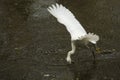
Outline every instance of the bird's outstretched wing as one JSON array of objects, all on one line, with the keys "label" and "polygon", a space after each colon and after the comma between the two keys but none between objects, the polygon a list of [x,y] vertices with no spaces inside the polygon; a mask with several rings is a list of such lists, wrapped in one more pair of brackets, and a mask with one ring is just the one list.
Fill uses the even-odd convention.
[{"label": "bird's outstretched wing", "polygon": [[59,22],[64,25],[65,25],[71,36],[72,41],[73,40],[76,40],[80,38],[82,36],[86,35],[87,33],[80,23],[79,22],[72,13],[71,11],[66,8],[62,5],[60,4],[61,5],[57,4],[55,5],[50,6],[52,7],[48,7],[48,11],[55,17],[57,18],[58,22]]}]

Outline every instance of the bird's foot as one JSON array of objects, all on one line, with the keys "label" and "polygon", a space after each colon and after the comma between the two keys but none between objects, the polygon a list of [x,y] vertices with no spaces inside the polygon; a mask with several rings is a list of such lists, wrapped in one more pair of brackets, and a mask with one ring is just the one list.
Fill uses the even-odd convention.
[{"label": "bird's foot", "polygon": [[96,53],[99,53],[97,54],[101,53],[101,49],[100,48],[96,48]]}]

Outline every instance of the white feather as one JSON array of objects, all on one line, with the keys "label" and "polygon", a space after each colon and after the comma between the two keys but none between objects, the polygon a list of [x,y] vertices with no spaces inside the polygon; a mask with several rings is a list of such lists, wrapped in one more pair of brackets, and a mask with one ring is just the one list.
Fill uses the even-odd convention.
[{"label": "white feather", "polygon": [[72,50],[68,52],[66,60],[67,60],[67,62],[71,63],[72,59],[71,61],[71,55],[74,54],[76,49],[75,42],[74,40],[79,40],[83,41],[86,46],[89,42],[90,42],[94,44],[97,44],[95,43],[99,40],[99,36],[95,34],[91,33],[88,33],[87,35],[87,33],[80,23],[79,22],[71,12],[72,11],[70,11],[62,5],[56,4],[57,5],[52,5],[52,6],[48,8],[48,10],[53,16],[57,18],[58,22],[59,22],[64,25],[65,25],[67,29],[71,36],[71,41],[72,39],[71,44]]},{"label": "white feather", "polygon": [[87,42],[86,43],[90,42],[94,44],[97,44],[95,43],[99,40],[99,36],[93,33],[90,33],[86,34],[86,35],[79,38],[79,40],[83,40]]},{"label": "white feather", "polygon": [[52,6],[48,8],[48,10],[53,16],[57,18],[58,22],[59,22],[64,25],[65,25],[67,29],[71,36],[71,40],[77,40],[81,37],[86,35],[87,33],[80,23],[79,22],[71,12],[71,11],[66,8],[62,5],[60,4],[61,5],[57,4],[56,5],[52,5]]}]

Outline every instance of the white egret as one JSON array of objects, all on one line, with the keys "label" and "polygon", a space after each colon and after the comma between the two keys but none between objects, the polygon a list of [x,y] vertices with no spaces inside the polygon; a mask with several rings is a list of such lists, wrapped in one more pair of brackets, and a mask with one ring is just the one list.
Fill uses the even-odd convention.
[{"label": "white egret", "polygon": [[[75,41],[79,40],[84,42],[85,45],[89,48],[87,45],[89,42],[95,45],[96,44],[97,44],[98,39],[99,41],[99,36],[95,34],[91,33],[87,33],[85,29],[84,29],[80,23],[75,17],[72,13],[72,12],[62,5],[60,3],[60,5],[56,3],[56,4],[49,7],[48,8],[47,10],[55,17],[57,18],[58,22],[64,25],[65,25],[65,26],[70,34],[71,36],[71,44],[72,50],[69,51],[67,55],[67,59],[66,57],[67,62],[71,63],[72,59],[71,61],[71,55],[75,53],[76,49]],[[92,51],[94,58],[95,58],[94,52]]]}]

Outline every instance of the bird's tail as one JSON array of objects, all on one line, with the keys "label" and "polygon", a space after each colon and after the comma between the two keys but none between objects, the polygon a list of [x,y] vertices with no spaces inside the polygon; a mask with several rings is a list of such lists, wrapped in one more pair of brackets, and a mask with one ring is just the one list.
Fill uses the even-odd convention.
[{"label": "bird's tail", "polygon": [[99,40],[99,36],[93,33],[88,33],[88,34],[82,37],[81,39],[85,39],[93,43],[93,44],[97,44],[95,43]]}]

